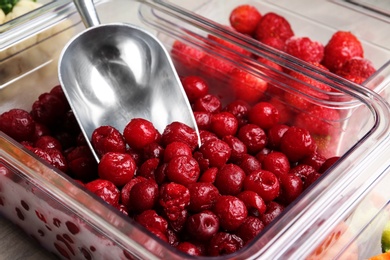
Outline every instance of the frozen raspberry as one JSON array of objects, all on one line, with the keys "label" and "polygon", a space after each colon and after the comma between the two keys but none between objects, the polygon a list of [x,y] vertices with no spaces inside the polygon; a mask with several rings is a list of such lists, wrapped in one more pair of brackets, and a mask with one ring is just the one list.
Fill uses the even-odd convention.
[{"label": "frozen raspberry", "polygon": [[245,144],[247,148],[250,153],[256,153],[263,149],[266,145],[268,141],[267,136],[264,130],[258,126],[254,124],[248,124],[243,126],[238,130],[238,132],[237,137]]},{"label": "frozen raspberry", "polygon": [[150,121],[140,118],[133,118],[125,127],[123,133],[124,138],[127,143],[131,147],[135,149],[141,149],[148,144],[156,141],[159,137],[158,131]]},{"label": "frozen raspberry", "polygon": [[337,74],[343,77],[351,76],[360,77],[364,80],[365,80],[375,73],[376,71],[372,62],[367,59],[360,57],[352,57],[352,58],[346,61],[340,69],[340,70],[336,71]]},{"label": "frozen raspberry", "polygon": [[241,249],[244,245],[244,243],[242,239],[238,236],[237,235],[225,232],[217,232],[212,238],[208,244],[207,248],[207,252],[209,256],[221,256],[231,254]]},{"label": "frozen raspberry", "polygon": [[[199,71],[204,75],[204,77],[212,79],[219,78],[230,74],[231,72],[235,67],[231,62],[212,54],[206,54],[201,58]],[[226,53],[223,53],[224,56],[226,56]]]},{"label": "frozen raspberry", "polygon": [[184,156],[177,156],[171,159],[168,163],[166,171],[166,175],[169,180],[186,186],[191,183],[195,183],[198,179],[200,174],[200,170],[198,162],[191,156],[187,156],[183,155]]},{"label": "frozen raspberry", "polygon": [[186,143],[193,151],[198,145],[198,137],[195,131],[195,130],[181,122],[172,122],[171,124],[167,125],[161,137],[162,142],[165,146],[175,141],[183,142]]},{"label": "frozen raspberry", "polygon": [[190,203],[188,207],[189,210],[193,212],[199,212],[205,210],[211,210],[220,194],[218,190],[212,183],[208,182],[197,182],[195,183],[189,184],[188,187],[190,194]]},{"label": "frozen raspberry", "polygon": [[93,146],[95,151],[99,157],[103,156],[106,152],[117,152],[122,153],[126,152],[126,144],[124,139],[122,135],[118,130],[111,126],[100,126],[93,131],[91,138],[91,142]]},{"label": "frozen raspberry", "polygon": [[307,62],[318,63],[322,61],[324,54],[324,47],[321,42],[311,40],[309,37],[290,37],[286,42],[285,48],[285,52],[293,56]]},{"label": "frozen raspberry", "polygon": [[214,212],[218,217],[220,221],[220,226],[225,230],[229,231],[233,231],[237,229],[243,222],[247,216],[248,212],[246,207],[243,201],[234,196],[229,195],[219,196],[216,202],[214,208]]},{"label": "frozen raspberry", "polygon": [[208,84],[203,78],[196,76],[188,76],[181,79],[182,84],[188,98],[191,103],[200,98],[201,98],[207,94],[208,94],[209,88]]},{"label": "frozen raspberry", "polygon": [[257,40],[261,41],[264,39],[272,37],[281,39],[284,42],[291,37],[295,35],[288,21],[283,17],[275,13],[269,12],[262,16],[257,26],[254,36]]},{"label": "frozen raspberry", "polygon": [[218,172],[214,183],[217,188],[222,195],[236,195],[241,192],[243,186],[243,182],[246,176],[244,171],[238,166],[234,164],[226,164],[221,167]]},{"label": "frozen raspberry", "polygon": [[[250,52],[243,48],[231,42],[211,34],[207,36],[209,40],[210,38],[209,45],[210,43],[212,49],[220,54],[224,56],[228,56],[231,58],[235,59],[239,59],[239,56],[236,55],[236,53],[246,56],[250,56],[251,54]],[[230,27],[226,26],[226,29],[230,30],[234,30]]]},{"label": "frozen raspberry", "polygon": [[199,151],[200,151],[203,156],[203,158],[208,160],[210,167],[216,167],[220,168],[221,167],[229,160],[231,153],[231,149],[228,144],[221,140],[217,139],[215,140],[211,140],[206,142],[201,146]]},{"label": "frozen raspberry", "polygon": [[303,128],[292,126],[285,132],[281,139],[280,148],[283,153],[288,157],[290,161],[295,162],[313,153],[316,149],[316,144],[314,140],[310,134],[309,131]]},{"label": "frozen raspberry", "polygon": [[98,166],[98,174],[101,179],[109,180],[117,186],[121,187],[125,185],[129,181],[133,178],[136,169],[136,165],[134,160],[130,155],[126,153],[109,152],[104,154]]},{"label": "frozen raspberry", "polygon": [[308,109],[308,111],[302,112],[297,115],[295,119],[295,126],[307,129],[312,135],[331,135],[335,133],[340,127],[340,115],[337,109],[320,106],[313,106]]},{"label": "frozen raspberry", "polygon": [[12,109],[7,112],[2,113],[0,116],[0,131],[2,131],[6,134],[13,138],[17,141],[33,141],[35,130],[35,124],[34,120],[26,110],[20,109]]},{"label": "frozen raspberry", "polygon": [[174,221],[180,218],[183,210],[187,208],[190,203],[190,194],[189,189],[184,186],[180,184],[174,183],[166,183],[160,187],[159,203],[166,215],[169,221]]},{"label": "frozen raspberry", "polygon": [[203,242],[209,241],[219,230],[220,225],[219,224],[219,220],[217,216],[211,210],[205,210],[198,213],[192,215],[187,219],[186,226],[186,230],[195,240]]},{"label": "frozen raspberry", "polygon": [[247,71],[236,67],[229,73],[230,79],[229,83],[233,91],[235,99],[242,100],[249,103],[254,103],[259,101],[259,99],[263,97],[268,87],[268,83],[263,79],[256,75],[254,75]]},{"label": "frozen raspberry", "polygon": [[175,41],[172,46],[171,53],[172,58],[176,66],[175,66],[179,71],[185,75],[189,73],[193,75],[196,72],[200,65],[200,60],[204,57],[205,53],[197,48],[183,42],[179,41]]},{"label": "frozen raspberry", "polygon": [[278,50],[283,51],[285,50],[285,40],[280,39],[282,38],[274,37],[266,37],[261,40],[262,43]]},{"label": "frozen raspberry", "polygon": [[229,18],[230,25],[236,30],[241,33],[251,35],[255,32],[257,25],[261,18],[261,14],[260,13],[257,9],[256,7],[249,5],[239,5],[231,11]]},{"label": "frozen raspberry", "polygon": [[85,187],[92,192],[100,197],[106,202],[111,205],[115,207],[119,205],[120,193],[120,192],[116,186],[111,182],[107,180],[97,179],[94,180],[85,184]]},{"label": "frozen raspberry", "polygon": [[279,195],[280,191],[280,184],[278,178],[272,172],[264,170],[257,170],[247,175],[244,181],[243,189],[256,192],[265,202],[269,202],[275,199]]},{"label": "frozen raspberry", "polygon": [[361,43],[353,33],[346,31],[338,31],[333,34],[331,38],[325,46],[323,59],[322,64],[330,70],[330,71],[335,73],[342,68],[343,65],[350,59],[354,57],[362,57],[363,59],[364,53]]}]

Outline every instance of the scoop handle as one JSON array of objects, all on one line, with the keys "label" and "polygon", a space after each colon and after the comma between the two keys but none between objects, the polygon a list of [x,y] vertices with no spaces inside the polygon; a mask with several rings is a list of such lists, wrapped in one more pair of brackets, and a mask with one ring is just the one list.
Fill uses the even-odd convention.
[{"label": "scoop handle", "polygon": [[73,0],[74,3],[79,13],[84,24],[87,28],[90,27],[98,26],[100,23],[98,15],[96,11],[95,6],[93,0]]}]

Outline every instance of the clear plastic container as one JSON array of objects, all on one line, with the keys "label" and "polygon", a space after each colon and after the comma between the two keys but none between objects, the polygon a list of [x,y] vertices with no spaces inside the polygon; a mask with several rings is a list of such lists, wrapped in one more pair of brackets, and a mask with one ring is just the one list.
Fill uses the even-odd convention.
[{"label": "clear plastic container", "polygon": [[[211,22],[196,15],[188,15],[187,10],[194,9],[198,3],[192,3],[184,9],[163,1],[140,3],[122,0],[98,2],[98,11],[102,22],[128,22],[142,26],[157,34],[168,50],[172,50],[173,43],[177,40],[219,57],[223,60],[270,83],[277,89],[276,100],[283,101],[282,96],[286,94],[303,95],[286,84],[297,81],[287,74],[223,46],[224,56],[212,48],[215,43],[207,38],[209,34],[240,43],[246,50],[272,61],[289,71],[296,71],[319,81],[335,90],[323,93],[327,98],[306,95],[304,99],[311,104],[336,110],[341,117],[336,121],[324,121],[331,127],[335,142],[326,144],[330,154],[341,156],[340,160],[298,198],[286,208],[284,212],[261,232],[257,238],[236,253],[219,257],[219,259],[252,259],[256,258],[273,259],[281,258],[302,259],[309,256],[341,221],[349,222],[351,215],[367,194],[384,179],[390,160],[385,153],[389,146],[389,105],[377,94],[367,89],[303,65],[293,58],[282,56],[263,45],[256,48],[244,39],[237,38]],[[192,259],[156,238],[115,209],[82,188],[80,184],[41,160],[5,134],[0,133],[0,212],[50,251],[62,258],[113,259]],[[68,40],[84,28],[72,4],[59,2],[36,22],[43,28],[60,25],[60,30],[6,58],[1,61],[0,68],[7,80],[0,83],[0,113],[16,107],[28,110],[40,94],[48,91],[58,83],[57,72],[57,61],[59,53]],[[227,75],[220,76],[217,71],[211,78],[214,93],[221,95],[227,103],[232,98]],[[33,21],[8,32],[8,49],[22,39],[19,30],[34,27]],[[30,64],[17,71],[7,71],[21,60],[29,60]],[[289,107],[299,113],[308,113],[304,108]],[[357,231],[342,245],[347,246],[357,235]],[[384,80],[378,82],[373,79],[370,83],[376,85],[385,85]],[[182,70],[178,67],[179,74],[194,73]],[[385,204],[387,200],[385,194],[379,203]],[[381,76],[386,78],[387,72],[383,69]],[[309,84],[308,88],[320,91]],[[204,10],[218,10],[209,7]],[[270,98],[266,92],[263,98]],[[177,55],[172,57],[177,63]],[[354,230],[362,229],[362,224]]]}]

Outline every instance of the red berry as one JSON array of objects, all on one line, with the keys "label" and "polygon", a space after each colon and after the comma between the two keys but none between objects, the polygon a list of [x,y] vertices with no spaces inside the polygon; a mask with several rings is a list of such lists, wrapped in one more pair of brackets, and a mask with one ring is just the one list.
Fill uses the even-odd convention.
[{"label": "red berry", "polygon": [[248,124],[243,126],[238,130],[238,132],[237,137],[245,144],[247,148],[250,153],[256,153],[263,149],[266,145],[268,141],[267,136],[263,129],[258,126],[254,124]]},{"label": "red berry", "polygon": [[186,230],[195,240],[203,242],[209,241],[213,236],[215,234],[219,231],[220,226],[218,217],[210,210],[205,210],[198,213],[192,215],[187,219],[186,226]]},{"label": "red berry", "polygon": [[120,197],[120,192],[116,186],[111,182],[107,180],[97,179],[92,181],[85,184],[85,187],[92,192],[100,197],[106,202],[111,205],[116,206],[118,206]]},{"label": "red berry", "polygon": [[150,179],[136,183],[131,189],[130,192],[130,209],[136,212],[144,212],[142,211],[153,209],[158,199],[159,192],[157,183],[153,180]]},{"label": "red berry", "polygon": [[163,217],[159,216],[157,212],[156,211],[151,209],[152,210],[145,210],[135,217],[135,220],[140,224],[148,229],[156,229],[162,232],[162,233],[166,233],[166,232],[168,228],[168,223]]},{"label": "red berry", "polygon": [[336,71],[337,74],[343,77],[352,77],[350,76],[360,77],[364,80],[365,80],[375,73],[376,71],[372,62],[367,59],[365,59],[361,57],[352,57],[352,58],[346,61],[340,69],[340,70]]},{"label": "red berry", "polygon": [[122,153],[126,152],[126,144],[124,139],[122,135],[118,130],[111,126],[101,126],[93,131],[91,138],[91,142],[93,146],[95,151],[99,157],[103,156],[106,152],[117,152]]},{"label": "red berry", "polygon": [[220,113],[213,114],[211,117],[211,123],[210,127],[212,132],[213,132],[220,138],[221,138],[228,135],[235,135],[236,132],[238,128],[238,122],[235,116],[232,114],[228,112],[218,112]]},{"label": "red berry", "polygon": [[199,182],[214,183],[216,178],[216,176],[218,172],[218,168],[216,167],[211,167],[213,168],[209,168],[202,173],[199,179]]},{"label": "red berry", "polygon": [[134,185],[140,182],[148,180],[145,178],[140,176],[136,176],[132,179],[122,187],[120,196],[120,200],[123,205],[129,210],[131,210],[131,204],[130,206],[131,201],[130,192]]},{"label": "red berry", "polygon": [[214,183],[217,188],[222,195],[236,195],[241,192],[243,186],[243,182],[246,176],[244,171],[238,166],[234,164],[226,164],[220,168],[216,176],[215,182]]},{"label": "red berry", "polygon": [[268,146],[273,149],[279,149],[281,139],[285,132],[288,130],[289,126],[281,124],[276,124],[268,130]]},{"label": "red berry", "polygon": [[172,58],[176,66],[175,66],[178,70],[184,74],[188,73],[192,74],[196,72],[200,65],[200,61],[205,54],[204,52],[197,48],[180,41],[176,40],[173,44],[172,46],[171,53]]},{"label": "red berry", "polygon": [[253,191],[247,190],[243,191],[237,195],[238,198],[243,201],[250,215],[258,216],[262,214],[266,211],[266,205],[264,201],[260,196],[260,195]]},{"label": "red berry", "polygon": [[257,9],[256,7],[249,5],[239,5],[231,11],[229,18],[230,25],[236,30],[241,33],[251,35],[253,34],[257,26],[257,25],[261,18],[261,14],[260,13]]},{"label": "red berry", "polygon": [[220,225],[222,229],[229,231],[233,231],[237,229],[244,221],[248,213],[245,205],[243,201],[234,196],[229,195],[219,196],[216,202],[214,208],[214,212],[218,217],[220,221]]},{"label": "red berry", "polygon": [[98,166],[96,160],[88,146],[78,146],[69,152],[66,157],[70,171],[71,176],[76,179],[80,180],[84,182],[90,181],[93,179],[97,178],[97,168]]},{"label": "red berry", "polygon": [[308,37],[290,37],[286,42],[285,48],[285,52],[302,60],[308,62],[319,63],[322,61],[324,54],[324,47],[321,43],[317,41],[313,41]]},{"label": "red berry", "polygon": [[261,40],[262,43],[278,50],[283,51],[285,50],[285,40],[282,39],[278,37],[272,37],[274,36],[269,37],[265,36],[266,37]]},{"label": "red berry", "polygon": [[195,245],[189,242],[180,242],[176,247],[178,250],[183,252],[189,255],[194,256],[201,256],[201,252],[199,248]]},{"label": "red berry", "polygon": [[250,105],[246,102],[242,100],[236,100],[231,102],[224,107],[223,111],[229,112],[235,116],[237,118],[239,126],[241,126],[247,123],[247,115],[250,108]]},{"label": "red berry", "polygon": [[236,137],[231,135],[227,135],[222,138],[222,142],[223,141],[228,144],[231,149],[231,153],[230,160],[235,163],[236,163],[240,162],[245,154],[247,154],[247,149],[244,143]]},{"label": "red berry", "polygon": [[[213,46],[211,48],[215,51],[224,56],[228,56],[231,58],[236,59],[240,58],[233,54],[236,53],[247,56],[250,56],[251,53],[243,48],[233,43],[223,39],[211,34],[210,33],[207,37],[212,41],[208,42]],[[232,30],[232,28],[228,27],[225,28]],[[232,51],[235,53],[230,52]]]},{"label": "red berry", "polygon": [[191,103],[200,98],[201,98],[207,94],[208,94],[209,88],[207,82],[203,80],[204,79],[197,76],[187,76],[181,79],[181,81],[184,89],[188,98]]},{"label": "red berry", "polygon": [[244,154],[238,165],[243,169],[246,174],[247,175],[248,175],[254,171],[261,169],[261,163],[255,156],[248,154]]},{"label": "red berry", "polygon": [[280,191],[280,184],[278,179],[272,172],[264,170],[257,170],[246,176],[244,183],[244,190],[248,191],[253,191],[257,193],[265,202],[273,201],[279,195]]},{"label": "red berry", "polygon": [[245,70],[236,67],[229,73],[230,79],[230,85],[233,90],[233,92],[235,99],[242,100],[249,103],[253,103],[258,102],[260,98],[264,96],[264,94],[267,90],[268,84],[265,80],[256,75],[252,74]]},{"label": "red berry", "polygon": [[198,146],[198,138],[197,134],[194,129],[180,122],[172,122],[172,123],[166,126],[163,133],[161,137],[162,144],[166,146],[170,143],[177,141],[185,143],[193,150]]},{"label": "red berry", "polygon": [[62,146],[60,142],[55,138],[54,137],[45,135],[38,138],[35,142],[35,147],[43,149],[43,150],[48,149],[56,149],[60,151],[62,151]]},{"label": "red berry", "polygon": [[270,153],[266,155],[265,155],[262,161],[262,169],[269,171],[275,174],[278,178],[282,175],[284,175],[288,173],[290,169],[290,163],[286,155],[282,153],[277,151],[274,151]]},{"label": "red berry", "polygon": [[197,111],[193,112],[196,123],[199,130],[209,130],[211,125],[211,118],[212,114],[210,112],[202,111]]},{"label": "red berry", "polygon": [[324,53],[324,57],[322,63],[327,68],[332,72],[336,72],[341,69],[344,64],[350,59],[354,57],[363,57],[364,53],[361,43],[353,33],[346,31],[338,31],[333,34],[331,38],[325,46]]},{"label": "red berry", "polygon": [[131,148],[137,149],[141,149],[148,144],[154,142],[158,139],[159,135],[158,131],[150,121],[140,118],[133,118],[125,127],[123,133],[124,138]]},{"label": "red berry", "polygon": [[198,183],[193,183],[188,185],[188,187],[190,194],[190,203],[188,207],[189,210],[193,212],[199,212],[205,210],[210,210],[212,209],[214,205],[216,200],[219,196],[220,195],[218,190],[212,183],[208,182],[196,182]]},{"label": "red berry", "polygon": [[309,175],[316,172],[316,171],[312,166],[303,164],[300,164],[292,168],[289,172],[290,175],[294,175],[298,177],[305,183]]},{"label": "red berry", "polygon": [[280,177],[281,192],[280,196],[281,198],[286,204],[287,205],[293,201],[302,193],[303,189],[303,182],[298,176],[291,174],[286,174],[281,176]]},{"label": "red berry", "polygon": [[199,69],[204,76],[204,77],[208,77],[212,79],[223,77],[230,74],[231,72],[235,67],[231,62],[218,56],[217,56],[210,54],[206,54],[201,58],[200,63],[200,67]]},{"label": "red berry", "polygon": [[262,16],[257,26],[254,36],[257,40],[261,41],[267,38],[279,38],[284,42],[291,37],[295,35],[288,21],[283,17],[275,13],[269,12]]},{"label": "red berry", "polygon": [[248,116],[249,122],[250,123],[255,124],[262,128],[263,130],[267,130],[279,122],[279,112],[277,108],[270,103],[268,102],[260,102],[256,104],[249,110]]},{"label": "red berry", "polygon": [[154,158],[161,159],[163,158],[165,152],[163,147],[157,142],[152,142],[143,147],[142,151],[142,155],[145,161],[146,160]]},{"label": "red berry", "polygon": [[199,151],[200,151],[203,156],[203,158],[208,160],[210,167],[216,167],[220,168],[221,167],[229,160],[231,153],[231,149],[228,144],[221,140],[217,139],[215,140],[211,140],[206,142],[201,146]]},{"label": "red berry", "polygon": [[22,109],[12,109],[6,112],[5,112],[0,115],[0,131],[2,131],[6,134],[13,138],[17,141],[32,141],[35,131],[35,124],[34,120],[28,112]]},{"label": "red berry", "polygon": [[297,115],[295,119],[295,126],[307,129],[312,135],[330,135],[340,130],[340,115],[338,110],[336,109],[320,106],[313,106],[308,109],[308,111],[302,112]]},{"label": "red berry", "polygon": [[32,107],[31,114],[35,121],[39,122],[46,125],[53,125],[57,123],[65,114],[67,112],[68,104],[66,103],[60,98],[53,94],[47,93],[42,93],[38,98],[33,104]]},{"label": "red berry", "polygon": [[133,178],[136,169],[136,165],[134,159],[129,154],[123,153],[109,152],[104,154],[98,166],[98,174],[101,179],[109,180],[117,186],[122,187]]},{"label": "red berry", "polygon": [[317,152],[315,152],[308,156],[307,156],[301,160],[300,161],[299,163],[308,165],[312,167],[317,171],[319,171],[320,167],[323,165],[326,160],[326,158]]},{"label": "red berry", "polygon": [[183,155],[184,156],[177,156],[171,159],[168,163],[166,171],[166,175],[169,180],[185,186],[189,185],[190,183],[194,183],[198,180],[200,173],[200,169],[198,164],[196,160],[191,156],[187,156]]},{"label": "red berry", "polygon": [[220,100],[217,96],[210,94],[208,94],[196,100],[195,101],[193,105],[193,110],[196,112],[202,112],[217,113],[221,111],[222,105]]},{"label": "red berry", "polygon": [[338,156],[333,156],[335,157],[331,157],[327,159],[326,160],[320,168],[319,171],[319,173],[323,173],[331,167],[335,162],[339,160],[340,157]]},{"label": "red berry", "polygon": [[242,239],[238,236],[237,235],[225,232],[217,232],[212,238],[208,244],[207,249],[207,254],[210,256],[221,256],[231,254],[241,249],[244,245],[244,243]]},{"label": "red berry", "polygon": [[240,227],[237,229],[236,234],[243,240],[245,244],[249,242],[255,238],[264,228],[265,226],[263,222],[258,218],[253,216],[248,216]]},{"label": "red berry", "polygon": [[175,157],[180,156],[192,156],[192,151],[190,147],[185,143],[177,141],[170,143],[166,146],[164,154],[164,162],[168,162]]},{"label": "red berry", "polygon": [[281,139],[280,148],[283,153],[288,157],[290,161],[295,162],[300,160],[305,157],[311,155],[316,149],[316,145],[313,138],[307,130],[303,128],[292,126],[286,131]]},{"label": "red berry", "polygon": [[272,201],[267,204],[267,208],[265,213],[261,216],[261,219],[265,226],[266,226],[271,223],[274,219],[282,213],[284,209],[284,206],[274,201]]},{"label": "red berry", "polygon": [[189,189],[184,186],[180,184],[174,183],[173,182],[164,184],[160,187],[159,203],[167,217],[169,221],[174,221],[180,218],[183,210],[187,208],[190,203],[190,194]]}]

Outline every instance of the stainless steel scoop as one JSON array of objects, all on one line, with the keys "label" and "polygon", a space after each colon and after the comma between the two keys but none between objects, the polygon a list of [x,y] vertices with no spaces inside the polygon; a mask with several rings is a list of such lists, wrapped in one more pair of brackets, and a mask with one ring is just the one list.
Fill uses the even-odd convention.
[{"label": "stainless steel scoop", "polygon": [[[139,117],[150,120],[160,132],[170,123],[174,121],[182,122],[192,127],[198,132],[192,111],[178,76],[168,53],[156,37],[141,28],[128,24],[120,23],[100,25],[98,17],[92,0],[73,0],[87,29],[75,37],[67,44],[62,52],[59,62],[59,79],[66,96],[88,142],[94,130],[98,127],[104,125],[110,125],[122,132],[127,123],[133,118]],[[93,151],[91,143],[89,148]],[[95,152],[95,158],[99,160]]]}]

